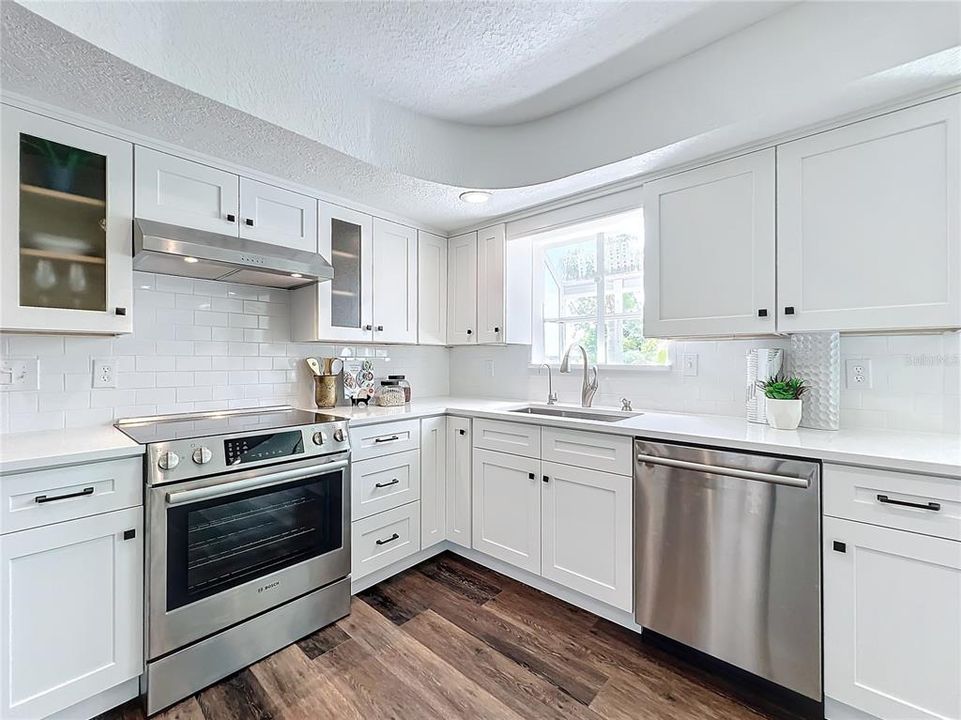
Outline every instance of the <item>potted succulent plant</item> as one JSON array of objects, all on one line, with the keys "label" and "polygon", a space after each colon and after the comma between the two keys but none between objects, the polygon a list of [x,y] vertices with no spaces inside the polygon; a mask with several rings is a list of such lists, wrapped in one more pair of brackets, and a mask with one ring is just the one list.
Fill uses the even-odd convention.
[{"label": "potted succulent plant", "polygon": [[793,430],[798,427],[802,412],[802,395],[808,390],[802,379],[795,377],[787,377],[780,374],[757,383],[758,387],[762,390],[766,398],[766,412],[769,425],[776,429]]}]

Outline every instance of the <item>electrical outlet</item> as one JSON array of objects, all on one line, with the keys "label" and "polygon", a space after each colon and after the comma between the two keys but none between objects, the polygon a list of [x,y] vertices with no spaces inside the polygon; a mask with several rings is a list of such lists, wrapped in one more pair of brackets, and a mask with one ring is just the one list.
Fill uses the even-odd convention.
[{"label": "electrical outlet", "polygon": [[869,359],[861,358],[856,359],[848,359],[846,362],[846,387],[850,389],[867,389],[872,387],[871,374],[871,363]]},{"label": "electrical outlet", "polygon": [[93,367],[92,388],[117,388],[117,383],[118,363],[116,359],[110,358],[93,360]]},{"label": "electrical outlet", "polygon": [[698,374],[698,355],[689,353],[690,354],[683,354],[682,359],[682,370],[683,376],[692,377],[696,377]]},{"label": "electrical outlet", "polygon": [[7,357],[0,360],[0,390],[7,391],[38,391],[38,358]]},{"label": "electrical outlet", "polygon": [[495,369],[493,360],[486,360],[485,365],[486,373],[487,377],[493,379],[495,376]]}]

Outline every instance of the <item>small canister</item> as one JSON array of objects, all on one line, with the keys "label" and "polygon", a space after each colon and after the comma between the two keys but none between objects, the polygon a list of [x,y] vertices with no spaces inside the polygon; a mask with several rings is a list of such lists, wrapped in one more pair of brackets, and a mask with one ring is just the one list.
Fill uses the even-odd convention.
[{"label": "small canister", "polygon": [[405,397],[404,392],[399,386],[396,380],[389,380],[381,380],[381,385],[377,393],[376,400],[376,405],[385,407],[402,406],[405,404]]},{"label": "small canister", "polygon": [[405,398],[405,403],[410,403],[411,399],[411,386],[405,375],[388,375],[388,381],[396,381],[399,387],[403,390]]}]

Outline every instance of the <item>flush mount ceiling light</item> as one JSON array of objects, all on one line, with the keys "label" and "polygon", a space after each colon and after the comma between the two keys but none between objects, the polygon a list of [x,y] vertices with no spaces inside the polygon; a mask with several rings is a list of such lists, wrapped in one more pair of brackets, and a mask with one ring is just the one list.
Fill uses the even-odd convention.
[{"label": "flush mount ceiling light", "polygon": [[492,194],[490,192],[477,190],[472,190],[470,191],[466,191],[460,194],[459,197],[464,203],[477,204],[485,203],[490,199]]},{"label": "flush mount ceiling light", "polygon": [[185,256],[184,261],[188,263],[197,263],[199,259],[192,257],[186,257]]},{"label": "flush mount ceiling light", "polygon": [[295,278],[301,278],[303,277],[301,273],[292,273],[291,272],[290,277]]}]

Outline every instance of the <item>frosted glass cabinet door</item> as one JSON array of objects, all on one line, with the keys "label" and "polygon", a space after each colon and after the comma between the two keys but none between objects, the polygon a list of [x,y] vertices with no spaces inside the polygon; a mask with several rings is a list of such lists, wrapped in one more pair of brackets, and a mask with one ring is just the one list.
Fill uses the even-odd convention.
[{"label": "frosted glass cabinet door", "polygon": [[8,106],[2,106],[2,185],[0,189],[0,250],[3,260],[0,276],[0,330],[118,334],[132,331],[132,144]]},{"label": "frosted glass cabinet door", "polygon": [[778,331],[793,332],[828,330],[897,330],[917,328],[955,328],[961,324],[961,98],[955,95],[778,146]]},{"label": "frosted glass cabinet door", "polygon": [[644,185],[645,249],[644,336],[651,337],[717,336],[772,333],[775,329],[775,151],[767,149],[656,180]]},{"label": "frosted glass cabinet door", "polygon": [[319,216],[318,252],[330,262],[334,269],[334,280],[316,285],[319,314],[319,340],[368,341],[373,340],[372,273],[372,217],[346,208],[321,202]]}]

